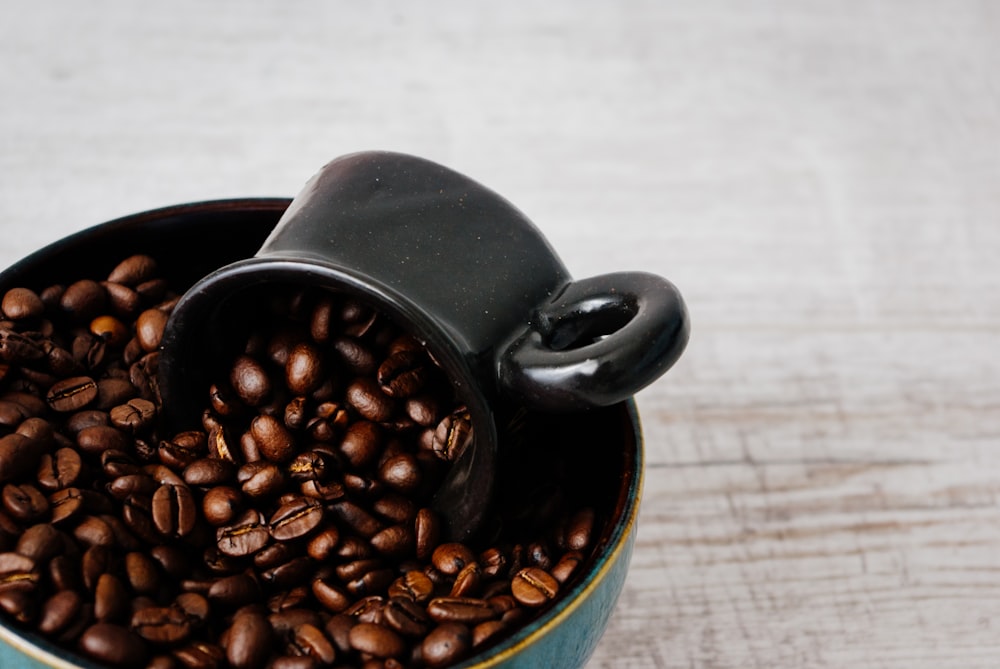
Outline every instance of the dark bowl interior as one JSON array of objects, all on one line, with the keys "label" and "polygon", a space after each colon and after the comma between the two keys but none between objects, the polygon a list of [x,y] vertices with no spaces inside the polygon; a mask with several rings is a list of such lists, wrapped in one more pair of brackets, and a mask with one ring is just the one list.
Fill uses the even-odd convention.
[{"label": "dark bowl interior", "polygon": [[[602,522],[600,534],[584,568],[550,608],[514,634],[462,664],[470,667],[496,652],[529,642],[555,618],[568,603],[586,594],[589,580],[612,560],[608,557],[630,538],[641,480],[641,445],[635,405],[631,401],[573,416],[528,415],[530,440],[503,453],[497,472],[497,502],[502,509],[507,500],[529,498],[557,486],[573,501],[595,507]],[[148,253],[159,260],[163,275],[175,289],[183,290],[208,273],[231,262],[253,256],[291,201],[287,199],[236,199],[181,205],[137,214],[89,228],[51,244],[0,273],[0,294],[15,286],[41,288],[86,277],[101,279],[125,256],[137,253]],[[96,664],[75,656],[36,633],[17,627],[0,615],[0,625],[43,650],[83,667],[98,669]],[[528,536],[535,528],[531,516],[507,517],[501,516],[508,532]]]}]

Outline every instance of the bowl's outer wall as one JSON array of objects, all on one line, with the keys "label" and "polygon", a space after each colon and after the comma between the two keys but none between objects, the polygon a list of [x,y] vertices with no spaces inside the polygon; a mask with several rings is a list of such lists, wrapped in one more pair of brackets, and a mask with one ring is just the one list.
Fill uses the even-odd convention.
[{"label": "bowl's outer wall", "polygon": [[[55,242],[0,272],[0,294],[17,285],[42,286],[73,280],[81,276],[107,274],[126,250],[131,253],[147,252],[161,257],[192,258],[167,269],[165,276],[174,285],[187,286],[219,266],[253,255],[291,200],[274,198],[225,200],[176,206],[137,214],[89,228]],[[484,657],[474,657],[458,666],[470,669],[517,668],[573,669],[582,666],[594,651],[606,627],[613,608],[621,592],[633,550],[643,471],[641,430],[634,401],[602,410],[617,414],[624,445],[624,464],[627,478],[618,498],[613,530],[600,548],[597,561],[590,569],[591,577],[575,586],[551,609]],[[61,648],[34,634],[23,636],[0,620],[0,669],[102,669],[87,660],[69,662],[61,658]],[[212,245],[207,251],[198,244]],[[198,232],[210,228],[211,234]]]}]

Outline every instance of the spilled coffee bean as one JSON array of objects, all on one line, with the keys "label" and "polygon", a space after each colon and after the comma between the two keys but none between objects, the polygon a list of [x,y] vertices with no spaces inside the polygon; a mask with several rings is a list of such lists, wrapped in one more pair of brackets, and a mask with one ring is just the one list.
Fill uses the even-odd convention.
[{"label": "spilled coffee bean", "polygon": [[11,288],[0,299],[0,608],[5,619],[108,667],[311,669],[319,667],[439,667],[458,662],[497,642],[545,609],[581,574],[601,530],[601,514],[566,497],[563,491],[581,488],[578,499],[590,499],[593,491],[562,472],[570,468],[538,456],[545,448],[527,441],[531,459],[518,452],[500,454],[513,486],[478,543],[444,543],[442,521],[432,509],[433,495],[451,465],[475,439],[470,414],[429,350],[384,315],[352,298],[314,289],[278,285],[264,290],[203,391],[202,429],[162,435],[158,421],[162,408],[156,379],[160,341],[176,296],[160,276],[158,262],[148,255],[127,257],[104,277],[84,277],[64,285]]}]

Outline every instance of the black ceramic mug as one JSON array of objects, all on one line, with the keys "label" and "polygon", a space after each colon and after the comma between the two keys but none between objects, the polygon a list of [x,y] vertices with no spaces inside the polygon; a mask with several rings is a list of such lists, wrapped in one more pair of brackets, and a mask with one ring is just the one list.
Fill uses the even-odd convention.
[{"label": "black ceramic mug", "polygon": [[452,535],[466,536],[481,521],[483,506],[475,502],[492,489],[492,464],[517,411],[563,412],[613,404],[627,398],[659,377],[678,359],[688,341],[689,323],[685,305],[676,287],[664,278],[646,273],[623,271],[575,281],[537,228],[507,200],[465,176],[427,160],[391,152],[362,152],[341,157],[327,164],[297,195],[257,254],[219,269],[195,284],[176,305],[165,335],[159,377],[168,421],[176,429],[197,422],[207,378],[225,348],[225,334],[253,304],[255,285],[287,282],[322,287],[363,300],[423,342],[449,376],[472,418],[475,443],[455,462],[436,505],[451,509]]}]

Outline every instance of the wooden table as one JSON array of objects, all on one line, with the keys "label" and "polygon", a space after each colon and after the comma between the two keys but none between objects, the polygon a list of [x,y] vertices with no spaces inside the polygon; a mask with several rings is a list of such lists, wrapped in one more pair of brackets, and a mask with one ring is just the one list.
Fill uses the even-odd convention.
[{"label": "wooden table", "polygon": [[591,668],[968,668],[1000,665],[1000,23],[997,6],[987,2],[619,2],[492,3],[479,9],[458,1],[421,5],[259,2],[229,3],[45,3],[7,2],[0,32],[0,265],[82,227],[124,214],[178,202],[248,195],[291,195],[328,158],[359,149],[389,147],[447,163],[505,194],[539,224],[577,277],[626,268],[652,271],[673,279],[688,299],[694,324],[690,348],[672,372],[637,397],[647,440],[647,476],[636,551],[620,603]]}]

